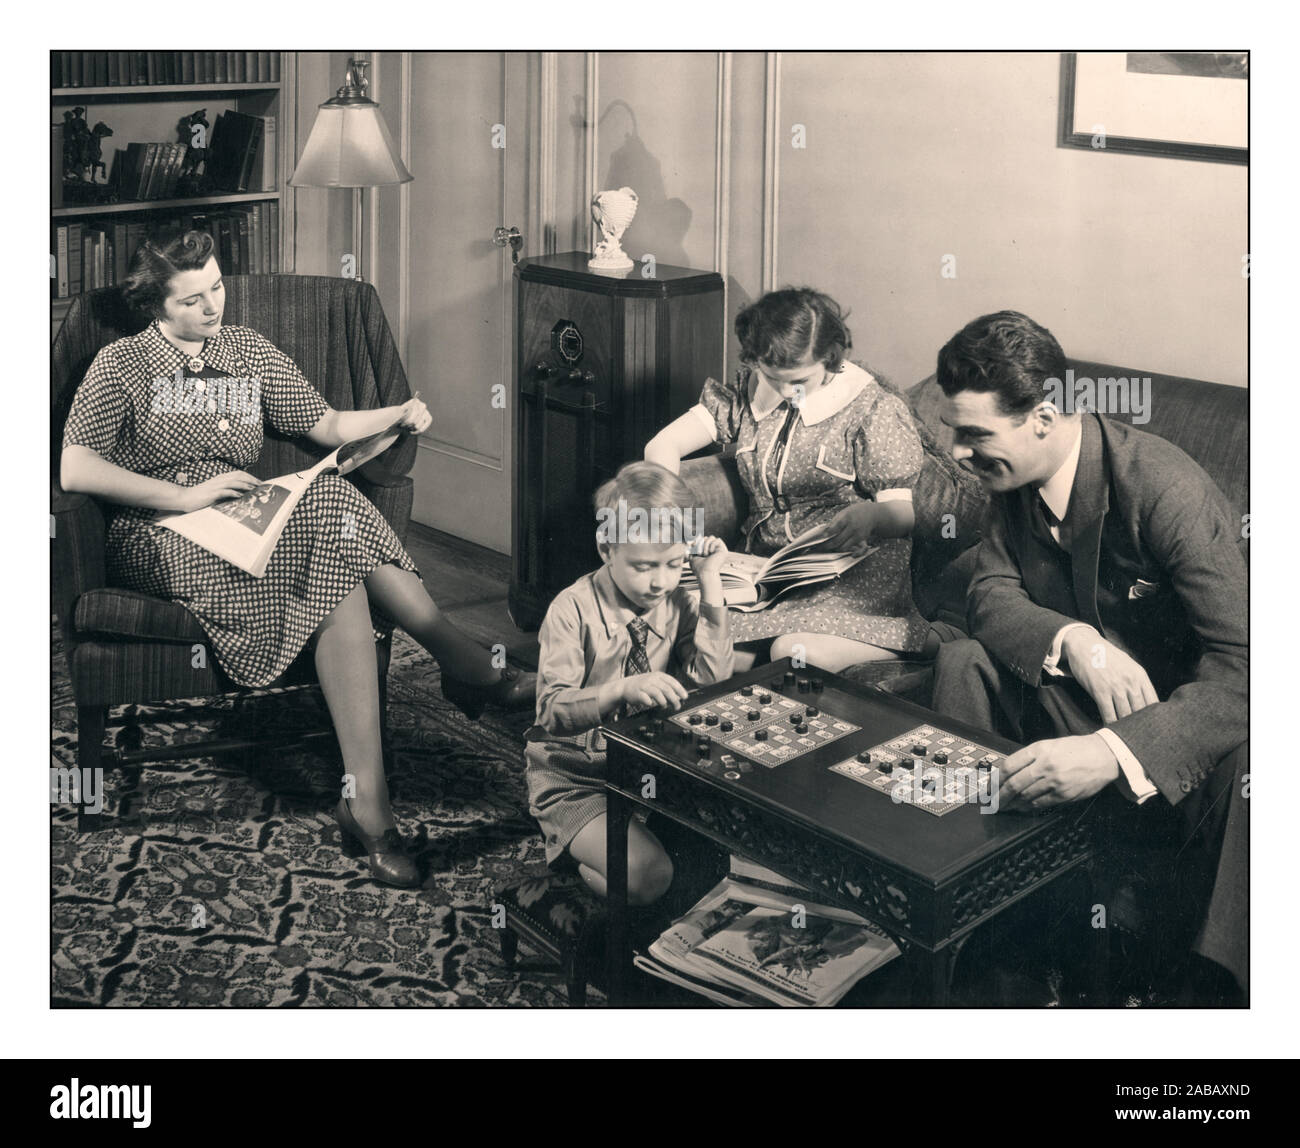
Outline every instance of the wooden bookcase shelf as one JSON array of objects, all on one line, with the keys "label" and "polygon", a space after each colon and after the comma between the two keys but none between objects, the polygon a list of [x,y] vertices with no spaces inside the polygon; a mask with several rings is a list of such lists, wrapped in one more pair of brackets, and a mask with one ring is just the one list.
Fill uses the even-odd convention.
[{"label": "wooden bookcase shelf", "polygon": [[160,85],[118,85],[108,86],[52,88],[51,101],[61,103],[76,103],[87,97],[121,97],[131,100],[144,96],[182,96],[190,94],[217,94],[234,92],[278,91],[282,83],[260,82],[244,83],[203,83]]},{"label": "wooden bookcase shelf", "polygon": [[[69,204],[50,208],[49,219],[52,248],[58,223],[67,219],[128,217],[137,222],[151,215],[165,215],[240,204],[279,203],[279,235],[278,264],[280,271],[293,271],[294,196],[286,186],[296,160],[296,53],[280,53],[280,81],[57,87],[50,88],[51,121],[57,123],[68,108],[84,104],[89,125],[104,119],[117,133],[104,141],[105,159],[130,142],[163,142],[176,140],[177,105],[193,102],[194,107],[208,106],[208,121],[215,123],[216,113],[227,108],[254,115],[276,117],[275,189],[201,196],[95,204]],[[51,298],[52,338],[72,304],[69,298]]]},{"label": "wooden bookcase shelf", "polygon": [[189,197],[142,201],[129,201],[117,203],[56,208],[51,211],[52,218],[95,215],[111,215],[168,209],[195,208],[214,205],[256,202],[281,199],[280,190],[270,191],[219,194],[207,196]]}]

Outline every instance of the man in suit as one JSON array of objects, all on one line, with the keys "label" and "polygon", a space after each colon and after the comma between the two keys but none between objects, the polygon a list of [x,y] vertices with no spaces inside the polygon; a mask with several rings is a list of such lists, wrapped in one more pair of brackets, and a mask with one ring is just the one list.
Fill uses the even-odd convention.
[{"label": "man in suit", "polygon": [[945,397],[941,417],[954,431],[953,457],[980,478],[993,501],[968,599],[970,639],[943,644],[936,662],[934,704],[939,711],[1032,744],[1007,759],[999,790],[1002,808],[1041,809],[1072,802],[1096,819],[1108,860],[1147,881],[1163,914],[1156,931],[1179,948],[1183,1003],[1241,1004],[1247,990],[1248,675],[1247,580],[1239,524],[1210,476],[1175,445],[1125,424],[1060,402],[1067,360],[1052,333],[1018,312],[1002,312],[975,319],[940,351],[937,378]]}]

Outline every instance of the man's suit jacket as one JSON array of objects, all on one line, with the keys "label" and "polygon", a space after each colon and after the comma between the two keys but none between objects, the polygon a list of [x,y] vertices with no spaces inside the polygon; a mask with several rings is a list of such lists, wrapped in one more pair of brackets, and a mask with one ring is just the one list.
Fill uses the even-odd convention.
[{"label": "man's suit jacket", "polygon": [[970,634],[1031,687],[1043,684],[1043,666],[1057,632],[1070,621],[1086,621],[1145,667],[1161,701],[1113,723],[1110,728],[1125,741],[1161,793],[1173,805],[1198,786],[1221,759],[1247,739],[1248,632],[1247,627],[1247,572],[1240,548],[1241,526],[1213,481],[1187,454],[1162,438],[1091,413],[1082,415],[1080,459],[1060,537],[1070,556],[1044,562],[1035,488],[1025,487],[994,497],[989,532],[983,540],[968,602]]}]

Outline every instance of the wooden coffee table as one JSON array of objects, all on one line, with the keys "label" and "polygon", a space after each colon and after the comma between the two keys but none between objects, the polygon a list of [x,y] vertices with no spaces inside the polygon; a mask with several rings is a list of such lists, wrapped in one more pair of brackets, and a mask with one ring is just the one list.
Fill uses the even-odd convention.
[{"label": "wooden coffee table", "polygon": [[[1005,739],[955,721],[878,689],[866,688],[815,667],[794,668],[788,658],[693,692],[678,714],[652,713],[614,721],[605,727],[608,743],[608,820],[609,1003],[628,1005],[627,826],[635,805],[655,811],[806,888],[813,899],[857,912],[894,938],[912,968],[914,1004],[947,1005],[955,960],[973,930],[1070,871],[1082,868],[1092,892],[1094,853],[1085,808],[1066,806],[1045,814],[989,811],[997,781],[978,789],[981,757],[996,762],[1019,747]],[[1100,1004],[1106,973],[1105,929],[1093,929],[1091,1003]],[[905,747],[888,744],[919,729],[934,732]],[[877,769],[882,752],[895,758],[888,778]],[[874,748],[873,763],[860,762],[859,755]],[[943,803],[942,816],[920,807]],[[1079,912],[1086,922],[1091,896]],[[945,784],[952,799],[941,801]]]}]

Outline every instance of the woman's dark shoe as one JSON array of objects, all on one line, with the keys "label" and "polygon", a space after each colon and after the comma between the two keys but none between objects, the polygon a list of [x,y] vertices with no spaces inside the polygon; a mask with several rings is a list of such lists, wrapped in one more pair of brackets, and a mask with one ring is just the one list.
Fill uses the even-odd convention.
[{"label": "woman's dark shoe", "polygon": [[441,686],[444,697],[458,707],[472,720],[476,720],[488,704],[507,710],[531,708],[535,705],[537,674],[506,666],[502,671],[499,681],[483,685],[471,684],[443,672]]},{"label": "woman's dark shoe", "polygon": [[400,888],[414,888],[421,884],[418,869],[414,861],[405,853],[405,844],[396,827],[387,830],[377,838],[364,832],[353,816],[346,798],[342,798],[334,811],[334,817],[340,828],[344,853],[351,857],[367,856],[372,876],[380,882]]}]

